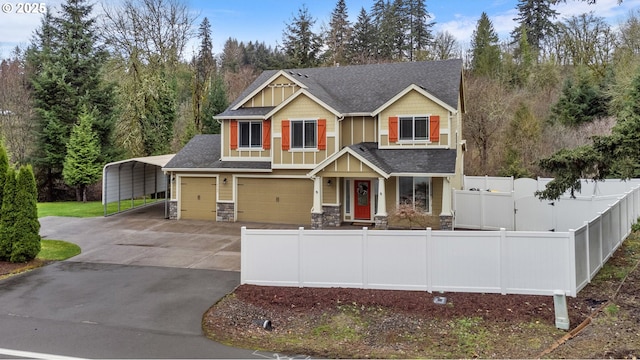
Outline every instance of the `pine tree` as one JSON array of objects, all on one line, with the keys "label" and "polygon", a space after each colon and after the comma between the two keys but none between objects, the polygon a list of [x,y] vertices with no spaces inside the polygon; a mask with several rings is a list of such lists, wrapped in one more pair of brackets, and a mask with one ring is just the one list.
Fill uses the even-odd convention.
[{"label": "pine tree", "polygon": [[548,0],[519,0],[517,7],[518,11],[518,16],[514,20],[520,24],[513,30],[512,35],[514,42],[519,42],[524,30],[533,51],[537,54],[541,48],[543,43],[546,38],[553,35],[556,31],[556,27],[553,20],[557,17],[558,12],[551,8],[552,1]]},{"label": "pine tree", "polygon": [[431,30],[434,24],[429,22],[431,15],[427,12],[425,0],[407,0],[408,14],[409,35],[408,39],[409,43],[408,47],[409,51],[408,57],[409,61],[421,60],[425,58],[425,53],[433,40],[433,36]]},{"label": "pine tree", "polygon": [[6,175],[4,188],[3,189],[3,200],[0,209],[0,260],[6,261],[10,260],[13,247],[13,243],[15,238],[15,225],[18,217],[16,199],[16,175],[15,170],[11,167],[9,167]]},{"label": "pine tree", "polygon": [[99,155],[100,149],[96,133],[92,129],[91,125],[93,121],[93,116],[85,108],[80,115],[78,124],[74,126],[67,146],[66,156],[64,162],[63,177],[66,183],[76,188],[76,197],[78,201],[87,202],[86,191],[87,186],[95,183],[100,179],[101,175],[102,165],[99,161]]},{"label": "pine tree", "polygon": [[44,18],[28,51],[27,59],[33,72],[31,76],[38,123],[38,137],[36,153],[33,160],[39,176],[43,182],[47,200],[55,200],[54,191],[61,177],[65,150],[71,129],[81,111],[81,105],[86,104],[97,112],[93,126],[98,134],[101,151],[101,161],[105,162],[111,159],[117,151],[111,144],[114,121],[114,100],[113,85],[103,83],[101,70],[107,59],[107,52],[99,48],[94,18],[90,18],[93,5],[87,5],[86,0],[66,0],[57,16],[49,13]]},{"label": "pine tree", "polygon": [[483,12],[473,33],[471,46],[472,48],[472,60],[471,67],[474,74],[478,76],[493,76],[497,75],[500,63],[500,50],[498,44],[499,39],[491,21],[485,12]]},{"label": "pine tree", "polygon": [[297,14],[287,26],[283,34],[283,45],[285,53],[288,57],[292,67],[312,67],[317,66],[322,45],[321,37],[313,32],[313,27],[315,23],[315,19],[310,14],[306,5],[302,5]]},{"label": "pine tree", "polygon": [[345,0],[338,0],[336,6],[332,12],[328,30],[325,35],[325,43],[327,47],[326,56],[329,65],[340,64],[348,64],[348,45],[351,41],[352,31],[351,25],[348,19],[348,13]]},{"label": "pine tree", "polygon": [[41,239],[39,234],[40,226],[37,213],[37,190],[33,171],[30,165],[23,165],[17,175],[15,201],[16,210],[17,214],[14,226],[14,238],[10,260],[12,262],[25,262],[34,259],[40,251],[41,247]]},{"label": "pine tree", "polygon": [[593,80],[588,71],[585,67],[578,67],[575,71],[574,78],[568,78],[563,85],[562,92],[557,102],[551,107],[552,119],[568,126],[573,126],[592,121],[598,117],[606,116],[608,112],[607,106],[608,100],[606,95],[601,88],[593,84]]},{"label": "pine tree", "polygon": [[192,100],[194,124],[196,132],[201,132],[203,124],[203,109],[206,107],[207,95],[211,80],[212,75],[215,71],[215,61],[213,57],[213,52],[211,36],[211,26],[207,17],[205,17],[200,25],[198,36],[200,40],[200,47],[195,60],[192,85],[193,87]]},{"label": "pine tree", "polygon": [[353,27],[353,35],[349,49],[350,57],[353,63],[360,64],[366,64],[372,62],[375,57],[376,32],[370,17],[364,8],[361,8],[357,21]]}]

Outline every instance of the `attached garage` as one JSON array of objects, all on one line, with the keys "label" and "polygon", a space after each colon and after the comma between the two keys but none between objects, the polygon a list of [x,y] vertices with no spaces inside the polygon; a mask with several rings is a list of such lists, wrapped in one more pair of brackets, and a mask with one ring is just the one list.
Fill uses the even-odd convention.
[{"label": "attached garage", "polygon": [[181,200],[180,204],[179,215],[179,219],[216,220],[216,187],[217,185],[215,177],[199,177],[179,176],[180,186],[180,196]]},{"label": "attached garage", "polygon": [[299,179],[283,178],[279,179],[238,177],[237,182],[237,221],[274,223],[309,224],[311,220],[311,211],[313,204],[313,181],[306,179]]}]

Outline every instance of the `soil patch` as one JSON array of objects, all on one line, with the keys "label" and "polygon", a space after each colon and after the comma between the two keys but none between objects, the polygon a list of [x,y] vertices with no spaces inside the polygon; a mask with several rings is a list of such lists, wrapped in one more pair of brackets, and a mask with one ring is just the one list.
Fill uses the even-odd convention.
[{"label": "soil patch", "polygon": [[13,263],[4,261],[0,261],[0,279],[19,273],[26,271],[46,265],[48,262],[37,258],[30,261],[22,263]]}]

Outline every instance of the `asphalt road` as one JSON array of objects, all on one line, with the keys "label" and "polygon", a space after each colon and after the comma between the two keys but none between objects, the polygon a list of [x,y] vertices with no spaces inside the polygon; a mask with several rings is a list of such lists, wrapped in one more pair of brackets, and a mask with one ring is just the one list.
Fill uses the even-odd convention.
[{"label": "asphalt road", "polygon": [[[213,342],[205,337],[200,326],[205,310],[240,284],[240,226],[245,224],[202,221],[173,221],[164,219],[164,208],[161,204],[110,217],[83,218],[47,217],[40,219],[41,227],[40,233],[43,238],[65,240],[79,245],[83,252],[78,256],[0,281],[0,358],[38,358],[53,359],[61,356],[80,358],[285,358],[274,354],[232,348]],[[270,227],[265,224],[249,224],[250,227]]]},{"label": "asphalt road", "polygon": [[201,328],[202,315],[215,301],[229,292],[239,283],[239,273],[222,271],[72,262],[60,262],[0,281],[0,358],[6,349],[26,351],[51,355],[87,358],[257,358],[253,351],[231,348],[204,338]]}]

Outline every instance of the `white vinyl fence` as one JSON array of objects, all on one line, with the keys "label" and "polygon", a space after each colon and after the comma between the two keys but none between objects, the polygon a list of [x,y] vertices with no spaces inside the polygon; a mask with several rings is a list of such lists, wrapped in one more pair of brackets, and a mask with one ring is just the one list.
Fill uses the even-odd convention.
[{"label": "white vinyl fence", "polygon": [[557,201],[541,200],[534,196],[535,191],[542,190],[551,179],[520,179],[489,177],[464,177],[464,190],[453,190],[454,227],[458,229],[496,230],[503,229],[520,231],[568,231],[582,226],[585,220],[591,219],[608,208],[627,193],[640,186],[640,182],[636,179],[627,181],[615,180],[608,180],[600,182],[582,181],[582,190],[572,198],[567,193]]},{"label": "white vinyl fence", "polygon": [[592,278],[628,235],[632,224],[639,215],[640,188],[636,187],[608,208],[576,229],[564,232],[514,231],[501,230],[494,231],[370,230],[365,228],[361,230],[272,230],[242,228],[241,284],[304,287],[344,287],[382,289],[515,294],[556,295],[560,292],[574,297]]}]

